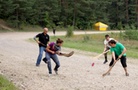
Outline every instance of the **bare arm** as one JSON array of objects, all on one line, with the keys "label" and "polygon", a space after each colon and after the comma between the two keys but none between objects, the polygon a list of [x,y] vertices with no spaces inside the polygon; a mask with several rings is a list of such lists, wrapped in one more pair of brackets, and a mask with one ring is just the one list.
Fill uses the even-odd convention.
[{"label": "bare arm", "polygon": [[112,57],[114,61],[116,61],[115,54],[116,53],[112,52]]},{"label": "bare arm", "polygon": [[36,39],[36,36],[33,38],[38,44],[41,42]]},{"label": "bare arm", "polygon": [[104,51],[102,52],[105,52],[107,45],[104,44]]},{"label": "bare arm", "polygon": [[125,52],[126,54],[126,48],[124,48],[122,52],[119,56],[120,59],[122,57]]},{"label": "bare arm", "polygon": [[55,52],[51,50],[50,51],[50,46],[48,45],[46,49],[46,51],[51,53],[54,54],[55,54]]}]

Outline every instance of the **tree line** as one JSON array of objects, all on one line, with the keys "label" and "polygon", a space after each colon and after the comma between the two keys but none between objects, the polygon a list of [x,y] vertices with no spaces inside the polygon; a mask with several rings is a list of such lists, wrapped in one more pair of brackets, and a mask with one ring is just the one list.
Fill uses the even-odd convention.
[{"label": "tree line", "polygon": [[92,29],[92,25],[97,22],[100,21],[109,25],[111,30],[112,29],[124,29],[128,28],[131,29],[138,28],[138,0],[0,0],[0,19],[6,20],[6,21],[10,23],[13,27],[20,28],[21,25],[38,25],[42,27],[46,26],[47,27],[51,28],[56,27],[68,27],[68,25],[73,26],[77,29]]}]

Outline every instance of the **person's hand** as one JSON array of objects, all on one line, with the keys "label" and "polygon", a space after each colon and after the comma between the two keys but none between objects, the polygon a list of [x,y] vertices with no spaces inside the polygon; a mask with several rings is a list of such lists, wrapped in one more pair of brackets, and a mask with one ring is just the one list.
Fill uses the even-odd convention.
[{"label": "person's hand", "polygon": [[40,44],[40,41],[37,41],[38,44]]},{"label": "person's hand", "polygon": [[118,59],[119,57],[119,60],[122,56],[123,55],[119,55]]},{"label": "person's hand", "polygon": [[118,60],[114,60],[114,63],[118,62],[116,61]]},{"label": "person's hand", "polygon": [[53,51],[50,53],[55,54],[55,52]]}]

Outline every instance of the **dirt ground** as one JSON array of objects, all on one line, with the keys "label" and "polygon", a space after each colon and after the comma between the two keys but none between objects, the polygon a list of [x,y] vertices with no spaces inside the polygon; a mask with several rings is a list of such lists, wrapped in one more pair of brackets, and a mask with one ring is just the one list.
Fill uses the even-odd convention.
[{"label": "dirt ground", "polygon": [[[55,75],[54,71],[52,76],[48,76],[48,71],[47,66],[42,60],[40,67],[36,67],[35,65],[36,59],[38,55],[38,45],[35,43],[28,42],[28,38],[32,38],[39,32],[12,32],[8,33],[0,33],[0,74],[4,75],[17,86],[21,90],[138,90],[138,82],[137,84],[138,78],[138,60],[136,59],[129,58],[127,59],[128,65],[128,71],[130,75],[130,76],[126,77],[123,69],[119,61],[117,63],[111,72],[111,74],[103,78],[102,74],[108,70],[108,66],[109,62],[107,64],[103,64],[104,58],[102,57],[98,60],[93,60],[92,57],[97,55],[99,54],[75,50],[75,54],[71,57],[67,58],[68,57],[59,57],[60,63],[61,63],[61,67],[59,69],[59,75]],[[62,51],[65,52],[69,52],[73,50],[73,49],[63,48]],[[66,33],[64,32],[57,32],[56,35],[63,35]],[[76,32],[76,34],[82,34],[85,32]],[[55,64],[52,61],[52,67],[53,69]],[[94,62],[95,64],[92,68],[91,64]],[[49,35],[53,35],[52,32],[49,32]]]}]

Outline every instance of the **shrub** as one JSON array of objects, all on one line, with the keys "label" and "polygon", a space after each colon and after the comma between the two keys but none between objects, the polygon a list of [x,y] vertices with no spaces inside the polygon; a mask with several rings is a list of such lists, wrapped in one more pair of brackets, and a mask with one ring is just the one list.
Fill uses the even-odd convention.
[{"label": "shrub", "polygon": [[138,40],[138,30],[126,30],[124,33],[124,38],[126,38],[130,40]]},{"label": "shrub", "polygon": [[67,30],[66,37],[70,37],[73,36],[73,31],[74,27],[69,25]]}]

